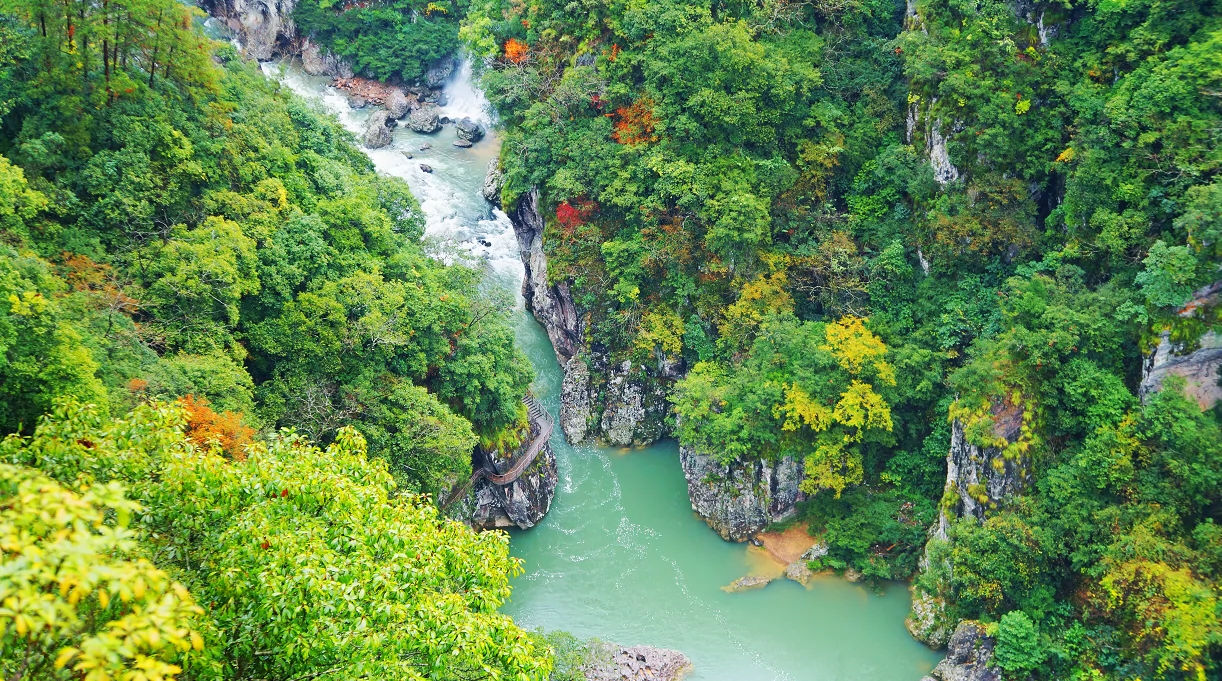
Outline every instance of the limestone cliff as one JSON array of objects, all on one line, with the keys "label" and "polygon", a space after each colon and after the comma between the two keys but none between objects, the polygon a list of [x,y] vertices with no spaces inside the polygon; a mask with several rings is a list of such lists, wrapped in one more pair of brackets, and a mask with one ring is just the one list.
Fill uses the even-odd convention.
[{"label": "limestone cliff", "polygon": [[[1160,390],[1165,379],[1173,375],[1183,378],[1185,382],[1185,393],[1198,402],[1202,409],[1210,409],[1222,399],[1222,387],[1218,384],[1222,376],[1222,336],[1209,329],[1191,346],[1171,342],[1169,331],[1164,331],[1156,348],[1146,359],[1139,388],[1139,395],[1144,402],[1152,394]],[[1181,317],[1201,316],[1217,307],[1222,300],[1222,280],[1197,291],[1191,301],[1179,313]]]},{"label": "limestone cliff", "polygon": [[973,621],[965,621],[959,624],[949,642],[946,656],[923,681],[1001,681],[1001,674],[999,669],[990,665],[996,642],[988,636],[983,625]]},{"label": "limestone cliff", "polygon": [[[1021,493],[1029,482],[1029,473],[1023,463],[1004,456],[1000,448],[979,446],[968,441],[962,424],[956,419],[952,425],[952,437],[947,457],[947,474],[942,506],[937,523],[930,530],[930,537],[921,566],[922,571],[932,571],[936,575],[948,576],[953,568],[947,559],[935,557],[936,549],[950,541],[949,531],[952,520],[966,517],[982,523],[987,512],[1000,506],[1007,500]],[[955,623],[948,611],[944,579],[937,578],[938,586],[928,592],[914,587],[912,611],[904,624],[915,638],[932,647],[939,648],[947,644]],[[998,403],[992,410],[993,434],[1009,443],[1015,442],[1021,434],[1023,409],[1008,403]]]},{"label": "limestone cliff", "polygon": [[669,406],[666,399],[671,384],[681,376],[681,367],[662,361],[651,367],[614,359],[609,349],[590,345],[586,339],[585,314],[575,305],[568,281],[549,281],[542,239],[545,223],[539,208],[538,190],[533,189],[520,199],[510,216],[518,242],[525,272],[522,291],[526,307],[545,328],[564,374],[562,393],[561,427],[569,443],[578,443],[592,435],[614,445],[648,444],[667,434],[665,421]]},{"label": "limestone cliff", "polygon": [[204,0],[203,7],[209,14],[224,21],[240,43],[243,54],[248,58],[266,61],[283,54],[295,54],[299,49],[297,28],[291,17],[296,0]]},{"label": "limestone cliff", "polygon": [[467,488],[457,490],[464,495],[446,507],[446,514],[480,529],[496,529],[512,527],[528,529],[537,524],[548,512],[558,481],[557,460],[547,440],[552,430],[551,418],[532,402],[528,402],[531,426],[529,434],[519,446],[508,452],[476,450],[473,457],[473,467],[478,471],[482,469],[494,474],[509,474],[513,462],[521,459],[536,439],[543,438],[544,442],[534,459],[516,479],[506,484],[499,484],[488,476],[475,476]]},{"label": "limestone cliff", "polygon": [[775,463],[761,461],[747,462],[735,462],[728,466],[718,463],[713,457],[697,453],[690,447],[680,447],[680,461],[686,478],[692,507],[724,540],[741,542],[748,539],[771,523],[783,520],[792,515],[798,502],[805,498],[798,488],[803,475],[801,463],[788,457]]}]

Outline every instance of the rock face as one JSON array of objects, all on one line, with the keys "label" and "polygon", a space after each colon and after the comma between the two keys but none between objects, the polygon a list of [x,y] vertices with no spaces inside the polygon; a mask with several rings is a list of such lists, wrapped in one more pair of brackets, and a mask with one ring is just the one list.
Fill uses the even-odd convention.
[{"label": "rock face", "polygon": [[758,575],[747,575],[736,580],[729,585],[721,588],[726,592],[731,593],[762,588],[773,581],[773,577]]},{"label": "rock face", "polygon": [[384,105],[390,117],[394,119],[400,119],[410,111],[411,103],[404,93],[398,88],[392,88],[388,94],[384,101]]},{"label": "rock face", "polygon": [[783,520],[793,514],[796,504],[805,497],[798,489],[803,474],[799,463],[791,458],[783,459],[775,464],[759,461],[722,466],[710,456],[698,454],[689,447],[680,447],[680,461],[688,484],[689,496],[693,510],[707,522],[724,540],[742,542],[771,523]]},{"label": "rock face", "polygon": [[419,133],[428,134],[434,133],[440,130],[441,126],[436,107],[432,106],[423,106],[411,112],[407,122],[407,126],[414,131]]},{"label": "rock face", "polygon": [[1002,681],[999,669],[988,666],[993,656],[995,641],[987,635],[984,628],[979,622],[965,621],[958,626],[950,640],[946,657],[921,681]]},{"label": "rock face", "polygon": [[494,205],[500,208],[500,195],[503,179],[499,166],[499,159],[493,158],[489,163],[486,172],[481,191],[483,198]]},{"label": "rock face", "polygon": [[602,643],[594,643],[599,648],[593,656],[600,660],[583,670],[587,681],[676,681],[692,670],[691,661],[678,651],[642,646],[625,647]]},{"label": "rock face", "polygon": [[946,606],[944,600],[939,597],[922,593],[914,593],[909,617],[905,619],[905,625],[911,635],[919,641],[932,648],[938,649],[946,646],[952,634],[954,623],[947,619]]},{"label": "rock face", "polygon": [[[1171,342],[1169,332],[1164,331],[1157,347],[1146,359],[1143,369],[1143,378],[1139,387],[1139,395],[1144,402],[1152,394],[1160,390],[1166,377],[1173,375],[1181,377],[1185,380],[1185,393],[1198,402],[1202,409],[1211,409],[1222,397],[1222,386],[1218,385],[1222,366],[1222,337],[1211,330],[1202,335],[1195,348],[1188,348]],[[1195,292],[1192,301],[1179,312],[1181,317],[1191,317],[1222,302],[1222,280]]]},{"label": "rock face", "polygon": [[264,61],[269,60],[278,54],[287,53],[298,37],[296,26],[291,17],[296,0],[205,0],[203,7],[208,13],[223,20],[239,40],[245,57]]},{"label": "rock face", "polygon": [[365,146],[372,149],[381,148],[389,145],[392,140],[392,129],[394,122],[386,111],[380,110],[374,112],[369,118],[363,138],[363,142]]},{"label": "rock face", "polygon": [[[1019,462],[1003,457],[1000,449],[992,447],[980,447],[967,441],[962,424],[957,419],[952,425],[952,437],[947,459],[947,476],[945,488],[958,496],[954,512],[957,517],[971,517],[983,522],[986,510],[995,507],[1009,497],[1022,492],[1028,479],[1027,471]],[[1003,404],[993,408],[994,434],[1012,443],[1017,440],[1021,432],[1023,412],[1019,407]],[[945,509],[940,514],[936,536],[945,541],[949,528],[949,518]]]},{"label": "rock face", "polygon": [[351,78],[354,74],[351,66],[326,49],[319,46],[307,38],[302,41],[301,56],[304,71],[312,76],[324,75],[336,78]]},{"label": "rock face", "polygon": [[520,198],[510,217],[516,234],[525,271],[523,294],[526,306],[547,331],[558,360],[565,372],[562,393],[561,427],[571,444],[581,442],[593,431],[614,445],[647,444],[666,434],[665,418],[669,406],[666,400],[669,384],[681,377],[683,367],[676,362],[658,361],[656,367],[646,367],[625,362],[613,362],[606,348],[590,347],[584,342],[585,325],[566,281],[549,282],[546,257],[542,243],[544,220],[538,208],[538,191],[534,189]]},{"label": "rock face", "polygon": [[443,57],[432,64],[427,70],[424,77],[424,81],[429,88],[439,88],[445,84],[449,79],[453,72],[455,64],[455,60],[451,57]]},{"label": "rock face", "polygon": [[485,132],[482,126],[469,118],[465,117],[455,122],[456,132],[459,139],[474,143],[480,141],[484,136]]},{"label": "rock face", "polygon": [[[513,482],[503,486],[484,479],[477,480],[465,497],[448,510],[448,514],[480,529],[499,529],[511,527],[529,529],[539,522],[549,510],[558,480],[556,458],[549,444],[545,444],[529,467]],[[497,471],[506,471],[510,461],[516,458],[540,432],[541,423],[532,419],[530,437],[506,457],[497,452],[486,454]]]}]

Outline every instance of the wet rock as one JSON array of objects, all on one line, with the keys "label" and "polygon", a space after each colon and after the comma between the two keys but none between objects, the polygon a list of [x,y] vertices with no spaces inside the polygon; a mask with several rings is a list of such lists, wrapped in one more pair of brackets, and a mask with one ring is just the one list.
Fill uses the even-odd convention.
[{"label": "wet rock", "polygon": [[453,72],[455,65],[455,61],[453,57],[443,57],[432,64],[426,71],[424,77],[424,81],[427,86],[432,89],[440,88],[448,81]]},{"label": "wet rock", "polygon": [[425,151],[431,149],[431,144],[426,142],[426,143],[422,144],[418,149],[420,151]]},{"label": "wet rock", "polygon": [[390,144],[392,140],[392,133],[391,128],[394,124],[394,120],[390,119],[386,111],[375,111],[370,117],[363,137],[363,141],[366,147],[373,149],[381,148]]},{"label": "wet rock", "polygon": [[430,165],[421,163],[423,164],[419,164],[419,167],[422,172],[428,173],[432,173],[433,169]]},{"label": "wet rock", "polygon": [[848,581],[854,583],[859,582],[864,578],[861,572],[853,568],[849,568],[845,570],[843,577]]},{"label": "wet rock", "polygon": [[595,641],[592,645],[591,655],[596,661],[583,670],[587,681],[677,681],[692,670],[692,665],[689,659],[679,651],[642,646],[625,647]]},{"label": "wet rock", "polygon": [[482,126],[469,118],[465,117],[455,122],[457,136],[461,140],[465,140],[472,143],[480,141],[484,137],[485,132]]},{"label": "wet rock", "polygon": [[413,155],[409,152],[403,152],[403,154],[407,160],[408,158],[409,160],[413,158]]},{"label": "wet rock", "polygon": [[384,100],[384,105],[391,118],[396,119],[401,118],[409,112],[411,103],[403,92],[398,88],[392,88],[389,92]]},{"label": "wet rock", "polygon": [[481,195],[489,202],[499,207],[500,205],[500,196],[503,179],[499,166],[498,159],[493,158],[488,165],[481,190]]},{"label": "wet rock", "polygon": [[357,95],[349,98],[349,106],[354,109],[363,109],[368,105],[368,101],[362,96]]},{"label": "wet rock", "polygon": [[302,43],[301,50],[301,57],[304,71],[309,74],[317,76],[322,75],[338,78],[349,78],[354,75],[351,66],[328,50],[314,43],[307,37]]},{"label": "wet rock", "polygon": [[418,133],[427,134],[431,134],[440,130],[441,126],[436,108],[432,106],[423,106],[411,112],[407,121],[407,127]]},{"label": "wet rock", "polygon": [[790,564],[786,568],[784,574],[786,578],[799,583],[805,585],[813,578],[814,574],[807,565],[806,561],[800,560]]},{"label": "wet rock", "polygon": [[949,641],[947,655],[923,681],[1001,681],[1001,674],[999,669],[989,666],[993,656],[995,641],[987,635],[984,626],[974,621],[964,621],[959,624]]},{"label": "wet rock", "polygon": [[470,148],[473,144],[469,141],[461,139],[453,141],[453,146],[461,148]]},{"label": "wet rock", "polygon": [[710,456],[696,453],[692,448],[680,446],[680,462],[687,480],[689,495],[693,510],[707,522],[724,540],[741,542],[770,524],[790,517],[795,511],[796,504],[805,498],[798,488],[802,477],[801,465],[790,457],[775,463],[761,461],[735,462],[727,466],[722,465]]},{"label": "wet rock", "polygon": [[759,575],[747,575],[736,580],[730,584],[721,588],[726,592],[731,593],[761,588],[770,583],[775,578]]}]

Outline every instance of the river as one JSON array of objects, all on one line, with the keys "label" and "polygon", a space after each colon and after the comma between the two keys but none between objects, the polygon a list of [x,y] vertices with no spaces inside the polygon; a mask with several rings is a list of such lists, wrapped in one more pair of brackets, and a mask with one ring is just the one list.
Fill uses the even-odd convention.
[{"label": "river", "polygon": [[[511,552],[524,561],[525,573],[514,580],[513,596],[503,609],[524,626],[562,630],[624,644],[645,644],[682,650],[694,663],[691,681],[917,681],[940,657],[911,638],[903,626],[910,600],[904,585],[889,585],[881,595],[833,576],[819,576],[808,586],[781,579],[760,590],[730,594],[719,588],[750,572],[773,569],[759,551],[722,541],[691,510],[674,442],[630,450],[585,445],[569,446],[557,428],[551,441],[558,460],[560,482],[548,516],[533,530],[512,533]],[[557,416],[562,375],[544,331],[523,308],[520,289],[523,273],[510,221],[478,196],[486,165],[500,150],[494,133],[470,149],[453,148],[454,130],[449,126],[429,137],[398,127],[391,147],[367,151],[379,171],[404,178],[420,200],[427,220],[426,237],[438,244],[438,251],[464,252],[486,266],[491,282],[512,291],[517,339],[538,373],[535,390],[544,406]],[[359,134],[373,109],[355,110],[323,78],[307,76],[297,65],[266,63],[263,71],[337,116],[346,127]],[[487,119],[481,94],[470,85],[470,67],[463,67],[447,87],[447,115]],[[433,173],[421,172],[419,163],[432,165]]]}]

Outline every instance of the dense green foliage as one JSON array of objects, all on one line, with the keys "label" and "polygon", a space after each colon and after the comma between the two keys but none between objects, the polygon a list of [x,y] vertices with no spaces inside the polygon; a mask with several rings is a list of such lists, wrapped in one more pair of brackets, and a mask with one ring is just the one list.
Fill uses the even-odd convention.
[{"label": "dense green foliage", "polygon": [[[435,492],[470,472],[470,452],[478,440],[510,440],[526,420],[521,400],[533,372],[515,346],[502,306],[479,291],[480,272],[466,266],[444,266],[426,255],[419,242],[424,225],[420,208],[403,181],[378,175],[336,122],[320,115],[195,30],[191,10],[174,2],[85,6],[69,20],[32,2],[1,4],[3,112],[0,156],[0,432],[29,432],[57,398],[73,397],[118,415],[149,398],[170,399],[190,394],[255,429],[291,426],[315,442],[328,443],[340,425],[355,424],[368,436],[372,454],[386,457],[399,482],[416,491]],[[112,24],[136,15],[152,17],[127,36]]]},{"label": "dense green foliage", "polygon": [[386,2],[319,0],[302,0],[293,7],[292,16],[300,31],[348,62],[356,72],[381,80],[415,81],[421,78],[432,61],[451,56],[459,49],[458,20],[466,7],[466,0],[393,0]]},{"label": "dense green foliage", "polygon": [[384,461],[366,459],[364,439],[352,428],[344,428],[325,451],[286,431],[248,449],[244,461],[227,461],[217,448],[199,448],[184,436],[185,410],[158,404],[139,406],[125,419],[107,420],[94,408],[68,404],[40,423],[32,437],[9,436],[0,445],[0,591],[5,606],[0,611],[0,670],[7,679],[246,679],[273,678],[458,680],[484,677],[543,680],[549,677],[551,655],[497,609],[509,595],[509,577],[521,569],[502,532],[477,533],[455,521],[443,519],[426,497],[398,493]]},{"label": "dense green foliage", "polygon": [[[933,0],[905,4],[878,0],[568,4],[545,0],[475,0],[462,33],[490,63],[482,79],[504,123],[505,204],[538,186],[547,218],[544,243],[551,279],[572,281],[575,301],[588,315],[589,342],[649,373],[664,359],[690,368],[674,395],[681,442],[725,460],[795,456],[806,460],[807,520],[830,541],[825,566],[855,568],[874,578],[906,578],[917,570],[927,527],[941,505],[952,419],[959,419],[972,443],[994,447],[1033,482],[983,523],[959,521],[917,588],[948,599],[951,615],[997,622],[999,663],[1013,678],[1218,678],[1222,653],[1217,564],[1222,448],[1217,409],[1203,413],[1173,382],[1142,406],[1136,397],[1142,359],[1165,330],[1188,351],[1218,320],[1212,301],[1180,311],[1197,289],[1219,279],[1222,214],[1222,8],[1213,0],[1073,0],[1061,3]],[[861,321],[876,363],[838,361],[825,330]],[[999,441],[992,414],[1016,414],[1022,431],[1014,442]],[[861,407],[855,417],[840,406],[852,397]]]}]

